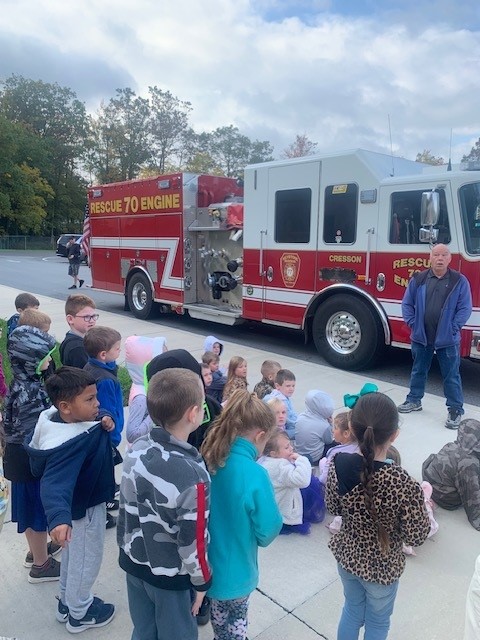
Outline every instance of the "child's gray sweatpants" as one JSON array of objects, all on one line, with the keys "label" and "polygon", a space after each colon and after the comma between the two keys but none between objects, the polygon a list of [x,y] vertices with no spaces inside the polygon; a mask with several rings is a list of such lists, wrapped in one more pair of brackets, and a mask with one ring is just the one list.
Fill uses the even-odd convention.
[{"label": "child's gray sweatpants", "polygon": [[103,503],[87,509],[85,517],[72,522],[72,536],[71,540],[62,551],[60,581],[60,600],[69,607],[69,615],[78,620],[82,620],[93,601],[92,588],[100,570],[103,554],[106,523],[106,504]]}]

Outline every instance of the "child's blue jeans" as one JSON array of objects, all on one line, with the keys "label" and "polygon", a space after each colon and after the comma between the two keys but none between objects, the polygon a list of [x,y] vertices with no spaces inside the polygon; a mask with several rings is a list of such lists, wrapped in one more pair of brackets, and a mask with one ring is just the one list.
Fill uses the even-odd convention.
[{"label": "child's blue jeans", "polygon": [[383,640],[387,638],[390,625],[390,620],[398,588],[398,580],[389,585],[382,585],[377,583],[369,582],[350,573],[338,565],[338,571],[343,584],[345,601],[337,633],[337,640],[358,640],[361,627],[365,625],[364,640]]}]

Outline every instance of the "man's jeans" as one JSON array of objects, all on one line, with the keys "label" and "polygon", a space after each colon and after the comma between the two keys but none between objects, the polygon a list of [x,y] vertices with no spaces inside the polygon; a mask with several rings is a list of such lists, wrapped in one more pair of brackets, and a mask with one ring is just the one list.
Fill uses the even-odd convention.
[{"label": "man's jeans", "polygon": [[348,572],[338,564],[338,571],[343,584],[345,601],[337,633],[337,640],[358,640],[361,627],[365,625],[364,640],[383,640],[387,638],[390,625],[390,619],[393,609],[398,587],[398,580],[388,586],[366,581]]},{"label": "man's jeans", "polygon": [[410,391],[406,399],[409,402],[420,402],[424,395],[427,378],[431,365],[434,353],[436,353],[442,375],[447,407],[454,409],[463,414],[463,393],[461,380],[459,370],[460,364],[459,345],[451,346],[435,350],[433,346],[425,346],[412,341],[411,348],[413,363],[410,382]]}]

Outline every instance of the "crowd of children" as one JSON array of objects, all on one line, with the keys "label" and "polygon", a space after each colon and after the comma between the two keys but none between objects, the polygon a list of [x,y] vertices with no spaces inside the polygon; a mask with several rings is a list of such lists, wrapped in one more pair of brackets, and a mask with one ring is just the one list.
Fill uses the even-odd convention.
[{"label": "crowd of children", "polygon": [[[8,353],[13,376],[8,392],[0,366],[0,398],[6,396],[3,414],[3,472],[11,484],[12,520],[26,537],[29,551],[24,561],[30,582],[60,581],[55,616],[72,634],[109,624],[115,614],[115,606],[93,596],[92,590],[102,562],[105,529],[116,526],[120,566],[126,576],[129,609],[134,628],[132,640],[197,639],[197,621],[211,619],[215,640],[246,640],[249,596],[258,585],[258,547],[268,546],[279,534],[309,534],[312,524],[323,521],[326,506],[338,523],[329,545],[336,560],[345,598],[337,637],[355,639],[365,626],[365,636],[381,640],[387,637],[400,576],[405,566],[405,549],[421,545],[433,529],[431,503],[419,483],[403,471],[393,443],[398,435],[398,411],[393,401],[369,383],[357,394],[343,396],[346,409],[335,413],[335,400],[318,388],[307,392],[304,411],[297,415],[292,400],[296,383],[295,374],[271,359],[261,364],[261,380],[249,392],[246,358],[234,356],[222,367],[223,342],[208,335],[200,363],[185,349],[168,350],[165,338],[130,336],[125,341],[126,364],[131,380],[124,460],[119,450],[124,424],[123,395],[117,375],[122,336],[115,329],[96,325],[99,315],[91,297],[71,294],[64,305],[69,329],[60,347],[61,367],[56,371],[50,360],[57,343],[49,333],[51,319],[38,309],[39,301],[29,294],[20,294],[15,301],[17,312],[8,322]],[[457,440],[426,460],[422,474],[433,485],[433,499],[446,509],[464,505],[471,523],[479,530],[478,449],[480,422],[466,419],[460,426]],[[9,493],[0,468],[0,527]],[[115,485],[114,466],[123,463],[121,484]],[[466,471],[464,483],[457,483],[461,468]],[[118,522],[107,512],[119,509]]]}]

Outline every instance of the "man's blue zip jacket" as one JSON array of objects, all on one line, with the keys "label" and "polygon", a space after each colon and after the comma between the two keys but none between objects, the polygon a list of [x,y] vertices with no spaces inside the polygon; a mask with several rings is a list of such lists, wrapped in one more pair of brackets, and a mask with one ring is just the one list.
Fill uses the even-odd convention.
[{"label": "man's blue zip jacket", "polygon": [[[435,349],[444,348],[459,344],[461,339],[461,328],[467,323],[472,311],[472,300],[470,286],[466,277],[455,270],[449,269],[450,277],[450,291],[443,306],[438,323],[434,346]],[[410,281],[402,301],[402,313],[405,322],[411,330],[411,341],[427,346],[427,340],[425,326],[425,315],[427,279],[431,271],[427,270],[415,274]]]},{"label": "man's blue zip jacket", "polygon": [[41,478],[41,498],[47,518],[49,531],[62,524],[72,525],[72,520],[78,520],[84,517],[88,508],[111,500],[114,494],[114,477],[111,444],[108,432],[104,430],[99,422],[66,423],[62,421],[55,406],[41,413],[30,442],[25,442],[25,447],[30,457],[30,463],[33,475]]}]

